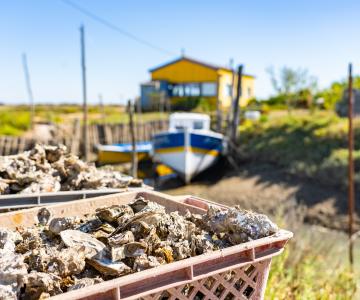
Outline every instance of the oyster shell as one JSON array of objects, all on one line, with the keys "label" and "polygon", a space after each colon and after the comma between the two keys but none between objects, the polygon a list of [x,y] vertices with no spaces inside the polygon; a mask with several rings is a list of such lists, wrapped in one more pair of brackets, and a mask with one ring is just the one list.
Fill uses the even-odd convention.
[{"label": "oyster shell", "polygon": [[109,245],[113,247],[120,246],[125,244],[134,242],[135,240],[134,235],[131,231],[127,231],[123,233],[120,233],[109,238],[108,241]]},{"label": "oyster shell", "polygon": [[22,279],[25,286],[24,299],[38,299],[42,296],[43,298],[45,293],[51,296],[62,293],[61,286],[61,278],[58,276],[50,273],[36,272],[33,271],[28,274],[24,275]]},{"label": "oyster shell", "polygon": [[265,237],[277,232],[279,230],[276,224],[271,221],[266,215],[254,213],[246,210],[242,210],[238,207],[227,210],[222,210],[217,207],[211,206],[208,211],[206,217],[206,222],[209,230],[216,233],[223,232],[227,234],[231,243],[233,244],[237,244],[260,238]]},{"label": "oyster shell", "polygon": [[169,234],[168,235],[168,239],[172,241],[179,241],[185,239],[189,240],[191,236],[194,232],[196,228],[195,224],[192,223],[186,220],[177,213],[179,212],[171,212],[170,215],[171,221],[169,222],[168,229]]},{"label": "oyster shell", "polygon": [[51,258],[51,254],[48,253],[49,249],[41,248],[37,249],[34,249],[28,254],[26,258],[26,262],[29,266],[30,269],[33,270],[40,272],[46,272],[47,270],[47,266]]},{"label": "oyster shell", "polygon": [[132,202],[128,204],[133,210],[135,213],[139,212],[145,208],[148,205],[149,201],[145,199],[145,198],[140,196]]},{"label": "oyster shell", "polygon": [[0,249],[0,299],[16,299],[20,292],[22,285],[22,277],[27,275],[27,267],[23,260],[23,256],[12,252],[5,249]]},{"label": "oyster shell", "polygon": [[0,179],[0,195],[9,194],[11,192],[9,184],[3,180]]},{"label": "oyster shell", "polygon": [[74,230],[65,230],[59,233],[62,240],[66,246],[79,250],[83,249],[86,258],[91,258],[95,256],[103,253],[106,247],[104,244],[89,234],[80,231]]},{"label": "oyster shell", "polygon": [[80,225],[77,229],[85,233],[90,233],[95,231],[99,229],[102,224],[103,224],[101,220],[96,217],[90,220],[89,220],[85,223]]},{"label": "oyster shell", "polygon": [[131,272],[131,268],[130,268],[124,263],[120,261],[116,262],[112,262],[109,258],[104,257],[100,259],[96,258],[94,258],[89,260],[88,263],[102,274],[108,276],[119,276],[127,274]]},{"label": "oyster shell", "polygon": [[116,223],[117,221],[117,224],[121,226],[122,225],[126,223],[132,218],[134,214],[133,213],[127,214],[129,213],[126,213],[117,218]]},{"label": "oyster shell", "polygon": [[51,216],[51,214],[49,210],[47,208],[43,207],[44,208],[40,208],[38,212],[37,217],[39,224],[44,225],[46,225],[48,222]]},{"label": "oyster shell", "polygon": [[159,247],[154,251],[154,255],[163,259],[165,262],[170,263],[174,261],[173,253],[173,249],[169,246],[167,245],[163,245]]},{"label": "oyster shell", "polygon": [[72,248],[64,249],[55,256],[51,258],[47,266],[47,272],[55,274],[60,276],[65,277],[70,275],[79,274],[84,270],[85,266],[85,247],[76,249]]},{"label": "oyster shell", "polygon": [[172,248],[173,250],[173,254],[174,260],[181,260],[191,256],[192,255],[192,251],[189,242],[186,240],[183,241],[174,243]]},{"label": "oyster shell", "polygon": [[42,243],[39,233],[36,229],[30,228],[25,229],[19,232],[20,233],[22,237],[22,241],[16,245],[15,249],[17,253],[21,253],[23,254],[30,250],[36,249],[41,247]]},{"label": "oyster shell", "polygon": [[130,206],[126,205],[113,205],[113,206],[102,208],[97,209],[96,212],[97,217],[101,220],[107,222],[111,223],[116,222],[119,217],[126,214],[131,216],[134,215],[133,211]]},{"label": "oyster shell", "polygon": [[191,236],[191,242],[192,256],[194,256],[213,251],[217,248],[221,248],[220,247],[216,247],[211,235],[205,232],[203,232],[200,234]]},{"label": "oyster shell", "polygon": [[162,206],[156,203],[145,199],[145,198],[141,196],[137,198],[132,202],[128,204],[133,210],[136,213],[141,212],[152,211],[165,212],[165,208]]},{"label": "oyster shell", "polygon": [[93,285],[97,283],[99,283],[103,281],[101,278],[80,278],[82,279],[77,279],[75,280],[75,284],[71,286],[66,290],[69,291],[70,291],[79,289]]},{"label": "oyster shell", "polygon": [[47,145],[45,146],[43,146],[45,151],[46,159],[49,163],[53,163],[57,161],[68,152],[66,146],[62,145],[55,146]]},{"label": "oyster shell", "polygon": [[[277,226],[265,216],[235,208],[226,210],[211,206],[206,214],[198,215],[188,212],[184,216],[175,211],[169,213],[160,205],[142,198],[138,198],[128,205],[115,205],[99,209],[95,212],[81,217],[51,218],[50,211],[43,207],[38,213],[39,226],[32,228],[18,228],[14,231],[0,228],[0,297],[28,299],[44,299],[54,295],[88,286],[101,281],[184,259],[271,234],[277,230]],[[62,164],[69,179],[61,179],[84,187],[82,171],[90,166],[76,160],[73,156],[61,157],[62,150],[37,148],[29,154],[35,160],[28,164],[36,169],[38,164],[43,163],[46,169],[47,152],[51,155],[52,164]],[[0,163],[0,169],[5,165]],[[24,181],[31,179],[23,177]],[[15,163],[22,165],[21,161]],[[26,159],[23,165],[27,165]]]},{"label": "oyster shell", "polygon": [[122,188],[127,187],[132,184],[137,184],[141,186],[142,182],[133,182],[131,177],[125,176],[118,172],[109,170],[99,170],[92,164],[81,161],[77,156],[67,153],[66,147],[62,145],[56,146],[47,146],[36,144],[33,149],[14,155],[0,157],[0,194],[22,193],[23,194],[31,193],[54,192],[62,190],[99,189],[108,188]]},{"label": "oyster shell", "polygon": [[55,234],[60,234],[60,232],[74,227],[74,218],[68,217],[63,217],[61,218],[55,218],[50,221],[49,228],[50,231]]},{"label": "oyster shell", "polygon": [[134,261],[133,270],[137,272],[142,271],[146,269],[152,268],[164,264],[164,261],[160,258],[152,256],[141,255],[141,256],[136,257]]},{"label": "oyster shell", "polygon": [[114,246],[116,247],[111,247],[111,258],[112,262],[115,262],[123,259],[126,258],[125,251],[125,247],[123,246]]},{"label": "oyster shell", "polygon": [[0,249],[3,249],[4,251],[13,252],[15,251],[15,245],[22,241],[23,239],[21,235],[16,231],[12,231],[5,228],[0,228]]},{"label": "oyster shell", "polygon": [[147,243],[143,242],[130,242],[132,243],[125,244],[124,247],[124,253],[126,257],[135,257],[140,256],[146,253],[147,247],[148,247]]}]

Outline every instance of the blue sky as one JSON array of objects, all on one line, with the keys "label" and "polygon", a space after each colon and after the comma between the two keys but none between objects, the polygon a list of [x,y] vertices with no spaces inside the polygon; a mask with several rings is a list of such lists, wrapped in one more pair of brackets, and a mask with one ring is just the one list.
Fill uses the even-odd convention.
[{"label": "blue sky", "polygon": [[27,98],[21,59],[22,52],[27,52],[34,97],[37,102],[62,102],[69,101],[81,103],[81,82],[79,36],[79,27],[82,22],[86,28],[88,96],[90,102],[96,103],[100,92],[106,102],[122,102],[139,94],[139,83],[149,79],[148,69],[179,56],[183,47],[186,55],[209,62],[226,65],[232,57],[236,63],[244,63],[246,72],[256,75],[256,96],[265,98],[272,93],[269,77],[265,70],[270,64],[277,68],[283,66],[307,68],[311,74],[317,77],[321,88],[336,80],[345,78],[348,62],[353,61],[355,72],[360,69],[360,1],[307,0],[297,1],[274,0],[270,1],[213,0],[183,1],[71,0],[137,36],[174,53],[175,55],[166,54],[147,47],[115,32],[73,9],[59,0],[0,0],[0,101],[11,103],[25,102]]}]

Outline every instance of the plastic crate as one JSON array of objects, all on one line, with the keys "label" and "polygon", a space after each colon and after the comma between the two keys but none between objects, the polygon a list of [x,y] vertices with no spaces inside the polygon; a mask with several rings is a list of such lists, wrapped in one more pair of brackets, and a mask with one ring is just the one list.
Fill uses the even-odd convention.
[{"label": "plastic crate", "polygon": [[[153,299],[161,300],[169,299],[174,300],[193,299],[191,300],[220,299],[228,300],[235,299],[263,299],[272,257],[280,254],[288,240],[292,237],[292,233],[281,229],[277,234],[267,237],[198,256],[189,258],[104,282],[88,287],[58,295],[51,298],[60,300],[77,299],[137,299],[146,300]],[[99,206],[128,203],[138,196],[142,196],[149,200],[156,202],[166,207],[168,211],[178,211],[183,214],[188,210],[194,213],[204,213],[210,204],[225,207],[205,200],[190,196],[171,196],[157,192],[142,190],[117,194],[53,205],[48,207],[49,211],[56,217],[82,215],[92,212]],[[30,226],[36,222],[39,208],[23,210],[2,214],[0,220],[0,227],[15,228],[19,226]]]},{"label": "plastic crate", "polygon": [[37,206],[41,206],[83,199],[102,196],[129,191],[134,191],[144,189],[152,190],[152,187],[144,185],[140,188],[136,187],[129,187],[118,189],[110,189],[89,190],[67,191],[51,192],[45,193],[23,194],[16,194],[4,195],[0,196],[0,210],[11,209],[16,209],[27,208]]}]

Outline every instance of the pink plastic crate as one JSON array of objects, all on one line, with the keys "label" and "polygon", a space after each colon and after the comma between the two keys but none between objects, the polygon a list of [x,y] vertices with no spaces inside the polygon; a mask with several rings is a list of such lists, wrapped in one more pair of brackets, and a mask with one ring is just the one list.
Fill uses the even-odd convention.
[{"label": "pink plastic crate", "polygon": [[[185,300],[189,299],[194,300],[222,299],[226,300],[239,299],[263,299],[272,257],[280,254],[288,240],[292,237],[292,233],[281,229],[277,234],[264,238],[234,246],[221,250],[193,257],[111,280],[88,287],[52,297],[51,299],[65,300],[72,299],[126,299],[159,300],[172,299]],[[92,212],[98,207],[108,205],[128,203],[137,197],[141,196],[165,206],[168,211],[178,211],[183,214],[188,210],[195,213],[204,213],[210,204],[226,208],[225,206],[191,196],[171,196],[157,192],[144,190],[111,195],[53,205],[48,207],[53,216],[77,216]],[[0,220],[0,226],[11,228],[19,226],[30,226],[36,223],[39,208],[24,210],[2,214]]]}]

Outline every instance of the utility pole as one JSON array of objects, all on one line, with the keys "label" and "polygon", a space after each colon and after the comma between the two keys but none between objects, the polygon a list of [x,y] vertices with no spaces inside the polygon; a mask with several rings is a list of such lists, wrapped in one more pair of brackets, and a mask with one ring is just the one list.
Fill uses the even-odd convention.
[{"label": "utility pole", "polygon": [[239,124],[240,120],[240,100],[242,93],[242,81],[243,65],[239,65],[237,75],[237,87],[235,100],[233,104],[233,110],[232,129],[232,133],[231,138],[234,143],[236,142],[238,129]]},{"label": "utility pole", "polygon": [[354,163],[353,158],[354,142],[353,119],[353,86],[352,69],[352,65],[350,62],[348,69],[348,122],[349,126],[348,127],[348,153],[349,151],[348,158],[348,203],[349,225],[349,261],[352,268],[354,262],[353,253],[353,227],[354,211],[355,207],[354,202],[355,197],[354,182]]},{"label": "utility pole", "polygon": [[134,112],[133,106],[130,100],[128,100],[128,106],[129,122],[130,132],[132,148],[132,163],[131,174],[133,178],[137,178],[137,167],[138,163],[137,161],[136,142],[135,129],[133,116]]},{"label": "utility pole", "polygon": [[88,114],[87,101],[86,80],[86,71],[85,50],[85,42],[84,29],[84,25],[80,25],[80,34],[81,54],[81,58],[82,76],[82,80],[83,102],[83,143],[84,161],[88,161],[89,157],[88,144],[88,129],[87,131],[88,123]]},{"label": "utility pole", "polygon": [[22,56],[23,69],[25,77],[27,91],[30,107],[30,128],[33,129],[34,127],[35,107],[34,103],[33,94],[31,86],[30,75],[27,62],[27,58],[26,53],[23,53]]}]

